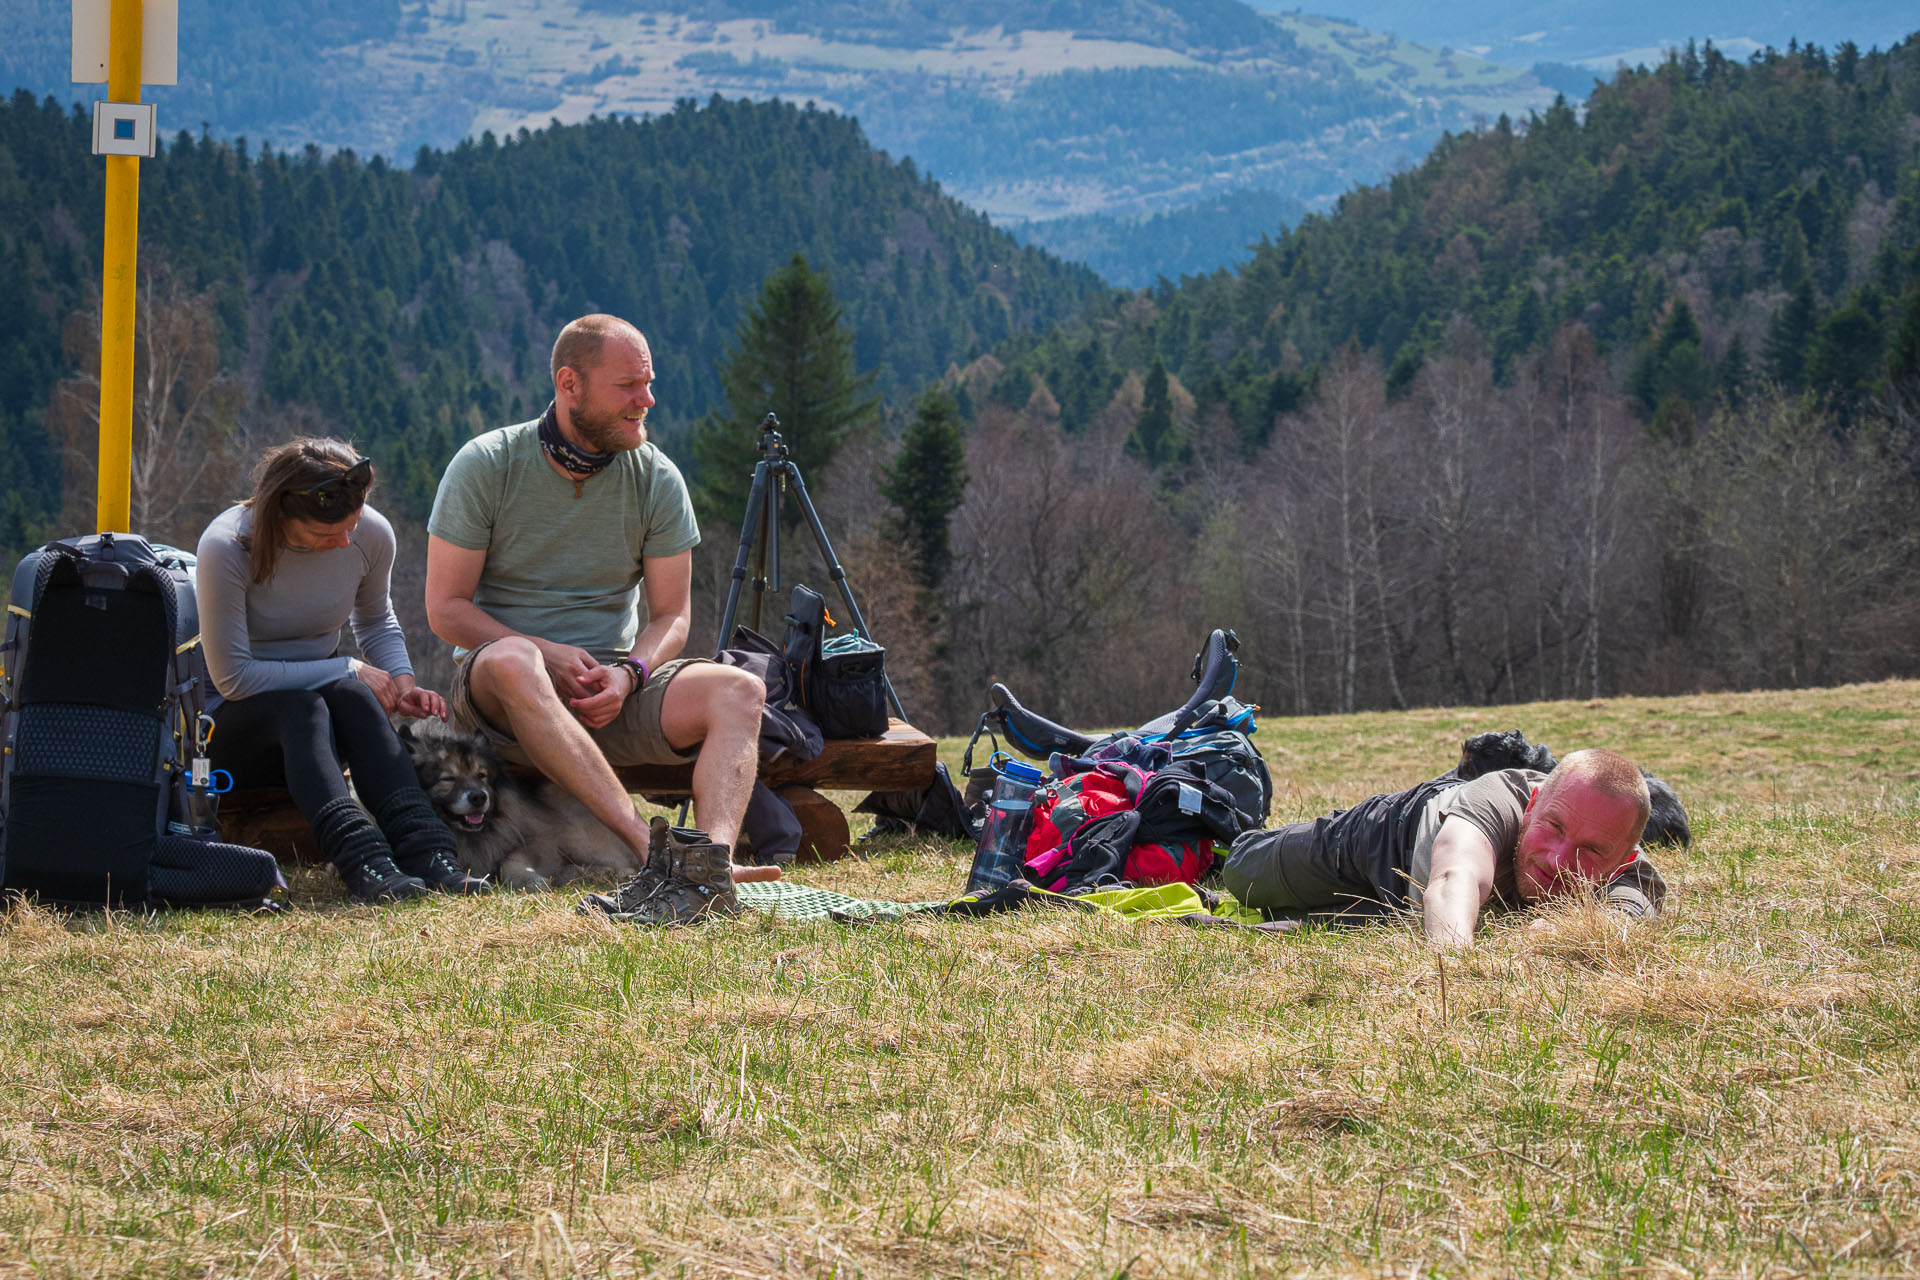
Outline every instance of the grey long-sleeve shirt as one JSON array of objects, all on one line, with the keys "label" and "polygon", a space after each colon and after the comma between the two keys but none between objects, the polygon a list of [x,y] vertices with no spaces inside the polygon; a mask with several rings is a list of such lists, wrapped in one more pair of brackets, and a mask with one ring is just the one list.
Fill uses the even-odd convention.
[{"label": "grey long-sleeve shirt", "polygon": [[403,633],[391,606],[390,581],[396,546],[392,526],[372,505],[366,505],[346,547],[314,552],[281,549],[272,578],[265,584],[252,583],[249,550],[239,540],[251,531],[251,510],[234,505],[213,520],[199,540],[195,584],[203,649],[217,696],[209,698],[209,710],[223,702],[279,689],[318,689],[350,674],[350,658],[335,655],[341,626],[349,621],[367,661],[393,675],[412,672]]}]

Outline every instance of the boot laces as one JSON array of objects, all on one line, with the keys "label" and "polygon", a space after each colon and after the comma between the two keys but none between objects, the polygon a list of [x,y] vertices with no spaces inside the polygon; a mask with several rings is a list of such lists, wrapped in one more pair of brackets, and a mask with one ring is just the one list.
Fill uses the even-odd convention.
[{"label": "boot laces", "polygon": [[435,875],[456,881],[468,878],[466,872],[457,863],[450,853],[442,850],[433,852],[425,857],[426,869]]},{"label": "boot laces", "polygon": [[665,891],[671,877],[658,869],[656,863],[651,860],[618,889],[616,900],[620,913],[631,913],[637,911]]}]

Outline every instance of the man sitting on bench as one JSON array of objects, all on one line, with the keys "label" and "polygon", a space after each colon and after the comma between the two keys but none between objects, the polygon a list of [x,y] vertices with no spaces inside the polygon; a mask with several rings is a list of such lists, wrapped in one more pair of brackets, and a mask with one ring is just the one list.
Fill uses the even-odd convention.
[{"label": "man sitting on bench", "polygon": [[[755,778],[764,686],[750,673],[703,659],[678,658],[690,628],[691,549],[700,539],[684,480],[675,465],[646,438],[653,372],[649,345],[634,325],[611,315],[588,315],[565,326],[552,351],[553,401],[540,418],[484,433],[461,447],[442,478],[430,517],[426,599],[429,624],[454,650],[459,669],[448,699],[456,724],[485,734],[511,762],[531,764],[577,797],[648,865],[617,896],[588,899],[602,910],[653,924],[739,910],[732,881],[778,878],[778,868],[734,866],[730,855]],[[675,765],[693,760],[692,792],[704,834],[642,823],[612,765]],[[636,610],[644,588],[647,624],[641,629]]]}]

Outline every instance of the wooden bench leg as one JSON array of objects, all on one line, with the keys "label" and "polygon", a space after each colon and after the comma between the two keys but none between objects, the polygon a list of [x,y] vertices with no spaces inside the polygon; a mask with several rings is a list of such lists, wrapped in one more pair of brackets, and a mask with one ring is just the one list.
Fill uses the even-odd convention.
[{"label": "wooden bench leg", "polygon": [[266,850],[283,863],[325,863],[324,858],[305,819],[290,803],[278,806],[238,808],[229,811],[223,807],[220,818],[224,838],[233,843]]},{"label": "wooden bench leg", "polygon": [[811,787],[800,784],[790,784],[779,789],[777,793],[793,809],[802,829],[802,838],[796,861],[801,862],[827,862],[839,860],[849,854],[851,843],[850,829],[845,815],[839,806]]}]

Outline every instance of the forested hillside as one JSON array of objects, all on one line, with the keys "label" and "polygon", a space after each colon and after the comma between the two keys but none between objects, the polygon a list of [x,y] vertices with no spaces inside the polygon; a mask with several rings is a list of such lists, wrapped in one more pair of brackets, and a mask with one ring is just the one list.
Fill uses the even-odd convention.
[{"label": "forested hillside", "polygon": [[[1502,382],[1565,323],[1582,323],[1639,392],[1646,414],[1676,390],[1698,411],[1726,384],[1769,376],[1782,385],[1857,398],[1877,379],[1920,249],[1920,169],[1914,156],[1920,103],[1920,38],[1883,53],[1808,48],[1735,63],[1708,46],[1647,71],[1625,72],[1591,98],[1584,119],[1562,105],[1532,119],[1447,138],[1418,169],[1346,195],[1333,213],[1309,217],[1260,248],[1244,268],[1166,285],[1137,300],[1115,299],[1106,313],[1008,348],[996,397],[1011,408],[1026,403],[1036,373],[1054,390],[1068,431],[1081,429],[1131,370],[1142,375],[1156,357],[1209,408],[1225,408],[1251,444],[1266,438],[1274,410],[1291,404],[1298,371],[1355,342],[1389,368],[1398,391],[1462,316],[1482,335]],[[1664,321],[1680,301],[1699,330],[1678,358]]]},{"label": "forested hillside", "polygon": [[[547,353],[559,323],[596,308],[630,316],[652,335],[660,377],[656,428],[669,436],[715,402],[719,361],[743,307],[768,273],[798,251],[830,279],[857,337],[856,362],[886,391],[912,389],[1023,329],[1056,323],[1101,289],[1094,275],[1019,246],[916,172],[871,150],[852,120],[790,105],[716,101],[649,121],[605,120],[421,152],[408,171],[348,153],[276,152],[181,133],[142,172],[143,373],[163,374],[153,421],[179,438],[151,455],[217,453],[238,441],[318,428],[346,432],[372,448],[392,480],[386,502],[421,516],[443,462],[472,432],[537,412],[548,396]],[[89,455],[103,178],[82,117],[22,94],[0,107],[0,295],[10,300],[0,347],[0,549],[16,551],[52,528],[60,506],[63,440],[75,465]],[[180,487],[192,470],[153,480],[156,491]],[[68,500],[92,488],[68,475]]]},{"label": "forested hillside", "polygon": [[1128,720],[1168,703],[1203,627],[1233,624],[1248,642],[1244,695],[1286,712],[1829,682],[1920,671],[1920,38],[1880,55],[1802,47],[1736,64],[1710,48],[1614,79],[1580,117],[1566,107],[1449,139],[1423,165],[1263,243],[1247,266],[1113,298],[1071,325],[1014,341],[968,369],[955,388],[975,425],[941,600],[940,638],[967,703],[995,675],[1052,712],[1099,724]]}]

